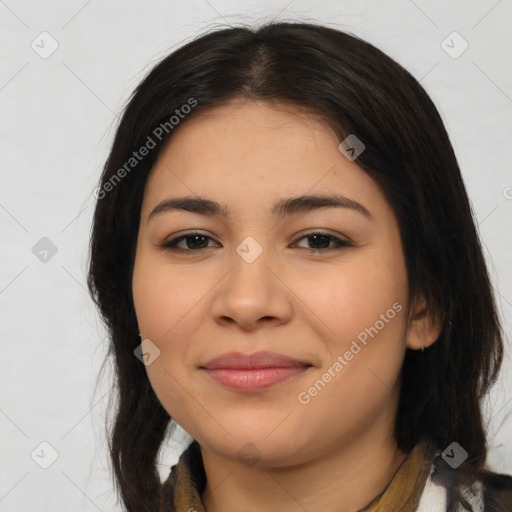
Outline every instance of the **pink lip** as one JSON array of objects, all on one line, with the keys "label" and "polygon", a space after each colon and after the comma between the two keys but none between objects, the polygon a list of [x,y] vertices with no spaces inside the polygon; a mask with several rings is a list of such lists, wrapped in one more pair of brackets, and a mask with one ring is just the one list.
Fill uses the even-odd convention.
[{"label": "pink lip", "polygon": [[259,352],[252,354],[245,354],[232,352],[213,359],[201,367],[208,375],[221,384],[236,390],[249,392],[262,390],[289,379],[305,371],[313,365],[283,355],[270,352]]}]

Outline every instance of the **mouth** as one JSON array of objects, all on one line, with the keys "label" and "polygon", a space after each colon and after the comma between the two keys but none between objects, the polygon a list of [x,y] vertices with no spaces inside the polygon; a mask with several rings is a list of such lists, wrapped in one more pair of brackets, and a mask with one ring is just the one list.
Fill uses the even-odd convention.
[{"label": "mouth", "polygon": [[212,360],[200,367],[208,376],[218,383],[226,387],[237,391],[248,392],[260,391],[266,389],[302,374],[314,366],[310,364],[284,355],[268,352],[259,352],[254,354],[231,353],[223,355]]}]

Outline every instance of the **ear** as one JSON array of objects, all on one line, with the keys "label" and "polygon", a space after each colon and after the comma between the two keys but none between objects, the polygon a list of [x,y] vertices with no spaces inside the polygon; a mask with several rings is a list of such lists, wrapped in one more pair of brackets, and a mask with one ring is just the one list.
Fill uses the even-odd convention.
[{"label": "ear", "polygon": [[439,316],[429,311],[425,298],[422,295],[418,300],[414,300],[411,307],[411,316],[406,336],[406,347],[414,350],[418,350],[431,346],[438,338],[443,327],[443,323]]}]

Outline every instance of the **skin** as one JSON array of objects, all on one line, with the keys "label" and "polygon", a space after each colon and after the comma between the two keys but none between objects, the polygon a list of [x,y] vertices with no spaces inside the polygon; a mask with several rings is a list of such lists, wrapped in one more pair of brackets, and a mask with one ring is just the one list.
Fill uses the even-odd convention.
[{"label": "skin", "polygon": [[[315,116],[278,103],[236,100],[185,121],[176,131],[149,175],[144,194],[133,277],[133,296],[141,337],[156,344],[161,353],[145,370],[164,409],[200,444],[208,483],[202,498],[207,511],[264,511],[353,512],[365,506],[385,488],[407,455],[397,449],[393,434],[399,391],[399,373],[407,347],[416,350],[435,342],[441,328],[422,308],[412,312],[412,323],[406,327],[407,275],[398,226],[392,209],[375,181],[337,149],[340,141],[328,125]],[[198,368],[208,360],[231,351],[250,353],[265,349],[308,362],[313,366],[303,373],[263,391],[248,394],[223,387]],[[307,194],[340,194],[362,204],[372,215],[371,219],[350,208],[328,208],[278,217],[270,213],[276,200]],[[308,404],[299,403],[298,394],[308,390],[350,346],[364,329],[374,325],[397,301],[403,308],[354,356]],[[221,203],[230,213],[224,218],[173,210],[147,218],[155,206],[165,199],[184,195],[205,197]],[[235,249],[250,235],[264,251],[250,264],[238,255]],[[180,242],[181,252],[162,249],[159,245],[193,229],[210,238]],[[337,247],[334,241],[303,238],[317,232],[352,242],[352,247],[311,252],[310,248]],[[256,462],[250,467],[237,454],[249,442]]]}]

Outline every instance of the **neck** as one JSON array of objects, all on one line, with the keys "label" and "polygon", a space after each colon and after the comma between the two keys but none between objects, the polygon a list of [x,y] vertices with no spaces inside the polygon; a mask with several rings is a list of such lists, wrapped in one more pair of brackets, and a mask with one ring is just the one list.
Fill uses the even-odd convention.
[{"label": "neck", "polygon": [[396,472],[408,455],[398,450],[392,435],[375,439],[374,431],[354,439],[339,449],[331,449],[317,458],[298,466],[260,469],[244,467],[239,461],[226,460],[202,448],[203,461],[207,478],[207,484],[202,496],[206,512],[220,512],[225,510],[251,512],[280,512],[293,511],[324,512],[329,509],[338,512],[355,512],[365,507],[377,496],[384,491]]}]

